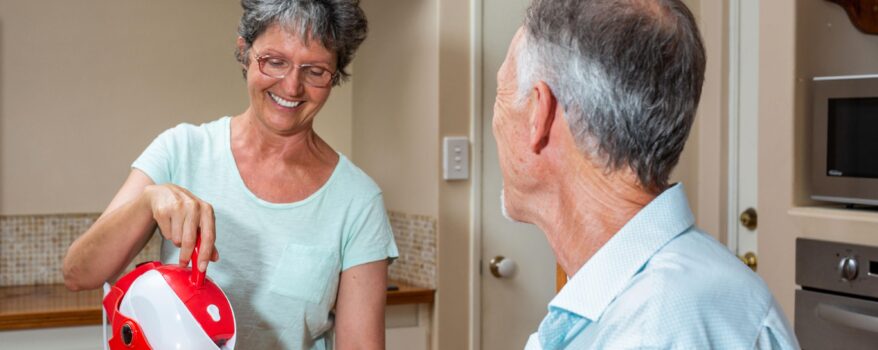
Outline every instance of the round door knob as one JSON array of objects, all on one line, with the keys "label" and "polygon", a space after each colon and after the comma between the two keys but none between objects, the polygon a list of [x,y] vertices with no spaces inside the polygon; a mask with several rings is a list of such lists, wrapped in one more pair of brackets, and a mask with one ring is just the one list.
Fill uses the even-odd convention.
[{"label": "round door knob", "polygon": [[751,231],[756,230],[758,223],[758,216],[756,210],[753,208],[749,208],[740,214],[739,220],[741,224],[746,228]]},{"label": "round door knob", "polygon": [[743,256],[739,256],[739,259],[748,266],[751,270],[756,271],[758,263],[756,254],[752,252],[748,252]]},{"label": "round door knob", "polygon": [[513,261],[502,256],[497,256],[490,260],[490,270],[492,275],[497,278],[506,278],[510,277],[514,273],[516,269],[516,265]]},{"label": "round door knob", "polygon": [[839,269],[842,280],[847,281],[852,281],[857,277],[858,273],[858,263],[855,257],[845,257],[840,260],[839,265]]}]

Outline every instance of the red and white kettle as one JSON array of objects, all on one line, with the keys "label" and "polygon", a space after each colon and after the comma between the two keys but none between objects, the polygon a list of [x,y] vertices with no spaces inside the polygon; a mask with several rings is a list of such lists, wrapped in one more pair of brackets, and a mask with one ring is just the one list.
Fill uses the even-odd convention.
[{"label": "red and white kettle", "polygon": [[[135,269],[118,280],[104,297],[103,304],[112,332],[108,344],[111,350],[184,349],[194,349],[226,350],[234,348],[236,336],[236,325],[232,308],[227,298],[220,288],[196,268],[191,269],[172,265],[163,265],[158,261],[139,264]],[[191,260],[197,262],[200,243],[199,234]]]}]

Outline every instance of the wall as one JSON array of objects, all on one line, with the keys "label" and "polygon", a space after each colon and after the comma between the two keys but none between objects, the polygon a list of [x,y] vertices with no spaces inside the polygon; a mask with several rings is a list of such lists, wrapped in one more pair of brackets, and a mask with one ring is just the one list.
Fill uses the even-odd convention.
[{"label": "wall", "polygon": [[697,175],[696,188],[689,190],[696,193],[693,205],[697,225],[721,241],[726,242],[726,226],[725,222],[727,195],[727,154],[728,92],[728,1],[703,1],[698,4],[698,19],[707,57],[704,82],[701,99],[695,125],[696,131],[688,146],[696,148],[695,165],[698,170]]},{"label": "wall", "polygon": [[[787,314],[792,320],[794,308],[795,239],[808,233],[809,237],[878,245],[878,239],[874,233],[877,225],[843,219],[850,213],[834,214],[830,213],[823,218],[813,217],[801,219],[790,215],[797,207],[814,204],[807,197],[806,183],[809,130],[807,123],[810,117],[810,79],[815,76],[878,73],[878,36],[862,34],[854,28],[841,7],[826,1],[807,1],[782,0],[760,2],[760,29],[762,41],[760,45],[760,105],[759,144],[768,146],[760,148],[759,162],[760,252],[772,252],[760,255],[760,274],[767,283]],[[861,234],[869,230],[872,234]],[[856,230],[852,227],[864,227]]]},{"label": "wall", "polygon": [[353,114],[352,150],[354,162],[373,178],[384,191],[385,204],[388,210],[434,217],[438,215],[439,148],[435,141],[438,136],[438,92],[439,80],[438,63],[437,0],[400,1],[374,0],[360,3],[369,20],[369,35],[357,54],[354,64],[356,71],[353,93]]},{"label": "wall", "polygon": [[727,1],[715,1],[683,0],[694,14],[699,27],[707,56],[704,84],[697,114],[685,147],[679,162],[671,176],[671,182],[682,182],[685,186],[690,205],[696,217],[696,225],[724,243],[726,239],[725,215],[727,195],[727,186],[725,173],[727,169],[727,133],[728,103],[727,99],[728,69]]},{"label": "wall", "polygon": [[713,200],[700,200],[699,197],[713,195],[720,192],[721,188],[716,188],[721,169],[701,166],[702,163],[714,163],[718,165],[723,158],[717,158],[722,138],[715,137],[719,134],[718,127],[723,120],[725,105],[721,94],[724,93],[721,84],[724,78],[721,70],[724,60],[723,41],[724,23],[721,16],[717,17],[717,10],[723,8],[723,4],[713,1],[702,5],[700,0],[683,0],[696,19],[706,47],[708,58],[705,81],[698,111],[688,139],[679,161],[671,175],[670,183],[679,182],[684,184],[690,204],[696,217],[696,224],[718,238],[722,232],[719,218],[714,211],[718,210]]},{"label": "wall", "polygon": [[[248,99],[239,66],[233,58],[237,24],[241,11],[238,1],[191,0],[182,2],[166,0],[144,2],[43,0],[39,1],[0,1],[0,215],[101,212],[127,175],[131,163],[157,134],[181,122],[199,123],[242,112],[247,107]],[[349,154],[351,147],[351,89],[349,85],[336,90],[316,122],[318,131],[341,152]]]},{"label": "wall", "polygon": [[[439,181],[439,192],[438,283],[436,321],[434,328],[440,339],[434,339],[434,349],[445,350],[467,349],[471,336],[469,314],[471,302],[470,288],[471,275],[476,269],[478,261],[471,261],[471,236],[474,229],[471,225],[471,180],[461,181]],[[471,5],[469,0],[439,0],[439,75],[439,139],[434,141],[438,145],[445,136],[470,136],[472,123],[475,117],[473,104],[479,101],[474,99],[472,86]]]},{"label": "wall", "polygon": [[[687,195],[693,210],[697,210],[698,206],[697,190],[698,188],[698,177],[699,171],[698,166],[698,148],[696,144],[699,138],[699,129],[700,119],[704,118],[700,114],[696,116],[695,123],[690,131],[689,137],[680,158],[679,162],[672,172],[670,180],[671,183],[679,182],[683,183],[687,191]],[[698,21],[699,28],[704,25],[700,20],[700,0],[685,0],[684,2],[689,8]]]},{"label": "wall", "polygon": [[759,82],[760,97],[759,106],[759,134],[758,141],[760,145],[758,164],[759,183],[758,200],[760,213],[758,245],[760,250],[758,273],[766,283],[790,321],[794,321],[794,275],[795,243],[796,231],[793,223],[787,212],[793,205],[794,181],[794,120],[795,106],[794,93],[796,57],[795,52],[795,35],[796,17],[788,14],[796,14],[796,0],[782,0],[780,1],[760,2],[760,42],[759,51],[761,76]]},{"label": "wall", "polygon": [[[353,91],[355,83],[353,78],[347,82],[340,86],[334,87],[328,100],[319,113],[314,122],[314,128],[317,134],[321,137],[337,151],[346,155],[349,159],[353,159]],[[355,75],[351,66],[350,72]]]},{"label": "wall", "polygon": [[471,111],[470,38],[470,2],[465,0],[376,1],[361,3],[370,21],[370,35],[358,54],[355,66],[358,73],[354,87],[353,158],[384,190],[386,204],[389,210],[437,218],[438,269],[436,302],[433,315],[432,349],[466,349],[470,335],[469,315],[470,245],[470,181],[447,182],[441,179],[440,144],[443,136],[470,136]]}]

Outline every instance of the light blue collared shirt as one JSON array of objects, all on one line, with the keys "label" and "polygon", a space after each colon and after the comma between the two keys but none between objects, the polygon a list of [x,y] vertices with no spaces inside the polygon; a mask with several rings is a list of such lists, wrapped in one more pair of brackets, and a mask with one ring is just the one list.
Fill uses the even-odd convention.
[{"label": "light blue collared shirt", "polygon": [[524,349],[800,349],[797,341],[782,311],[761,279],[731,253],[727,248],[693,226],[694,220],[682,185],[677,184],[665,191],[646,206],[603,246],[569,281],[549,304],[548,313],[540,325],[538,332],[531,335]]}]

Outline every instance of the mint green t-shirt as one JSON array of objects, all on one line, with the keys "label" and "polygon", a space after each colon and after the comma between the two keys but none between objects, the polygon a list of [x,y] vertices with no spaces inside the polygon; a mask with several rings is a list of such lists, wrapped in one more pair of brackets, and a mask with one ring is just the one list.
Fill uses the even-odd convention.
[{"label": "mint green t-shirt", "polygon": [[[342,155],[328,181],[308,198],[292,203],[271,203],[257,197],[245,185],[238,171],[230,146],[230,116],[201,125],[181,124],[160,134],[131,166],[147,174],[156,184],[171,183],[183,187],[213,206],[216,220],[216,244],[221,260],[209,265],[207,275],[224,290],[232,305],[237,325],[237,349],[331,349],[334,307],[341,272],[351,267],[370,262],[396,258],[398,254],[379,187],[363,172]],[[161,258],[165,264],[178,263],[179,249],[167,240],[162,243]]]}]

